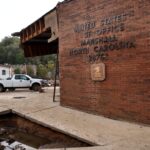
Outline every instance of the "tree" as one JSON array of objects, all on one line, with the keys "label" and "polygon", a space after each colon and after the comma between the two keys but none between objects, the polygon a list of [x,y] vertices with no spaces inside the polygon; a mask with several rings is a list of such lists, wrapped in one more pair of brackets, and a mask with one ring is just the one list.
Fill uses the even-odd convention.
[{"label": "tree", "polygon": [[20,68],[16,68],[14,71],[15,74],[20,74],[21,72]]},{"label": "tree", "polygon": [[37,76],[41,77],[42,78],[47,78],[48,76],[48,70],[46,66],[45,68],[45,66],[41,64],[37,66]]},{"label": "tree", "polygon": [[[0,43],[0,64],[1,64],[20,65],[24,64],[29,65],[35,65],[39,66],[36,68],[38,69],[37,72],[40,77],[48,78],[48,74],[51,75],[52,79],[54,77],[55,69],[56,56],[55,54],[53,55],[40,56],[32,58],[25,58],[24,55],[23,51],[20,47],[20,39],[16,37],[5,37]],[[28,68],[27,72],[31,75],[33,74],[33,70],[30,69],[32,68]],[[18,69],[15,71],[20,72]]]},{"label": "tree", "polygon": [[19,38],[13,37],[5,37],[0,43],[0,64],[6,64],[4,63],[13,64],[20,64],[24,63],[25,59],[23,54],[23,50],[21,49],[20,49],[19,45],[20,41]]},{"label": "tree", "polygon": [[48,68],[48,73],[49,71],[48,75],[49,73],[49,78],[54,78],[55,74],[55,62],[51,60],[49,61],[48,62],[47,66]]},{"label": "tree", "polygon": [[34,71],[32,67],[28,65],[27,68],[27,74],[31,76],[34,76]]}]

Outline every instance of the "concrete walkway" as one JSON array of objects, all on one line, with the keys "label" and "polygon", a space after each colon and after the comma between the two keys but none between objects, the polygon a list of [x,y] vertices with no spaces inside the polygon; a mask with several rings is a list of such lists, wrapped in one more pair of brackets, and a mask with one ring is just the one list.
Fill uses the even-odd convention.
[{"label": "concrete walkway", "polygon": [[[96,146],[95,147],[81,148],[75,148],[71,149],[69,148],[66,150],[150,150],[150,127],[142,125],[109,119],[70,109],[59,106],[59,102],[55,103],[52,102],[52,89],[46,89],[44,93],[32,92],[28,91],[9,93],[2,93],[0,96],[0,114],[8,113],[11,109],[12,112],[31,120],[42,125],[72,136]],[[25,97],[21,99],[15,99],[19,97]],[[63,148],[57,150],[64,150]]]}]

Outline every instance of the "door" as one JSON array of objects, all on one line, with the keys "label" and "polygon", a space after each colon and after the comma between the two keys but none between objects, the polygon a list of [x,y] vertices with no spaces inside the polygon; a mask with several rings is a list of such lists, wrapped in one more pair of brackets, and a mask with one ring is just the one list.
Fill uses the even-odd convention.
[{"label": "door", "polygon": [[15,75],[15,78],[13,82],[13,87],[30,87],[30,80],[27,76],[23,75]]}]

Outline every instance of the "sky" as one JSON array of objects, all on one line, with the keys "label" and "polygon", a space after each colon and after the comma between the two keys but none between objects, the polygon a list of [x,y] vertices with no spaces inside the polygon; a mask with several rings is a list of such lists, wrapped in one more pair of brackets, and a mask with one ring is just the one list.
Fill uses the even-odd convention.
[{"label": "sky", "polygon": [[64,0],[0,0],[0,42],[4,37],[9,36],[11,36],[11,33],[17,32],[26,27],[35,21],[49,11],[56,6],[57,3],[62,1]]}]

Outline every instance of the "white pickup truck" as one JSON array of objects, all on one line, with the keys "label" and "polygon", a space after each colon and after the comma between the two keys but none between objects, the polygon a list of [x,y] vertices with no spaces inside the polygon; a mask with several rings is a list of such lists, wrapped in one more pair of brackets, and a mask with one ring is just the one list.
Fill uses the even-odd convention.
[{"label": "white pickup truck", "polygon": [[16,74],[11,77],[13,78],[9,78],[4,80],[0,80],[0,92],[5,92],[8,88],[8,90],[13,91],[17,88],[29,88],[31,90],[38,91],[39,89],[42,85],[42,79],[36,79],[24,74]]}]

